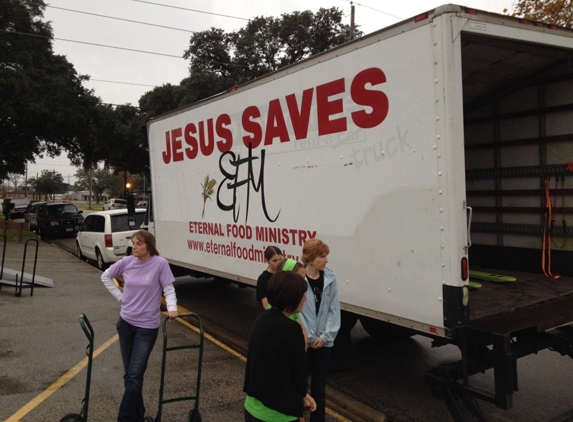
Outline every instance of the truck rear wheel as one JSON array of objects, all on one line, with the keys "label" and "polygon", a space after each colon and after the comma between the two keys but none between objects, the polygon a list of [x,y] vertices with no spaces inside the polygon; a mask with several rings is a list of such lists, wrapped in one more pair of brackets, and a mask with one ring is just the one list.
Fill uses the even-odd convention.
[{"label": "truck rear wheel", "polygon": [[413,336],[416,332],[415,330],[403,327],[383,321],[361,315],[360,321],[365,331],[375,340],[385,340],[389,338],[405,338]]}]

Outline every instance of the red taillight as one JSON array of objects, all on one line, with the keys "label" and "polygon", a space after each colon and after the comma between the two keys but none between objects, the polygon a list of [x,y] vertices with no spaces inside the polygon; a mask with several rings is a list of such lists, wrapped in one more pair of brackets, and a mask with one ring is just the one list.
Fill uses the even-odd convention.
[{"label": "red taillight", "polygon": [[416,24],[420,22],[428,19],[430,14],[426,13],[424,14],[423,14],[416,16],[414,20]]},{"label": "red taillight", "polygon": [[478,15],[478,14],[477,10],[468,8],[465,8],[464,11],[466,14],[477,15]]},{"label": "red taillight", "polygon": [[468,278],[469,274],[468,265],[468,261],[466,257],[463,257],[461,261],[461,277],[463,281],[466,281]]},{"label": "red taillight", "polygon": [[113,247],[113,238],[111,234],[106,234],[105,236],[104,234],[105,246],[105,247],[109,248]]}]

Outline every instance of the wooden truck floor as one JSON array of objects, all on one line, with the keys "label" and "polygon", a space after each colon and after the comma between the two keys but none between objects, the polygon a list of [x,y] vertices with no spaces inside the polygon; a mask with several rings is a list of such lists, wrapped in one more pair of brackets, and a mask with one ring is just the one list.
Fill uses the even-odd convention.
[{"label": "wooden truck floor", "polygon": [[473,270],[517,277],[516,281],[512,283],[498,283],[479,281],[483,287],[470,291],[470,327],[478,331],[500,334],[508,334],[525,328],[536,327],[538,331],[549,329],[573,321],[573,277],[562,277],[556,280],[548,278],[541,274],[537,274],[478,267],[472,267]]}]

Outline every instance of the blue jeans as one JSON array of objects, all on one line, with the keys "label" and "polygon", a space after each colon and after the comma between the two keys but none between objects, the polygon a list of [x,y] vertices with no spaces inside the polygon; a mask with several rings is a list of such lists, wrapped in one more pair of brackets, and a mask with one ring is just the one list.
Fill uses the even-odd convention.
[{"label": "blue jeans", "polygon": [[125,391],[120,406],[118,416],[118,422],[139,422],[143,421],[145,414],[145,409],[143,401],[143,380],[149,357],[155,344],[158,334],[158,328],[152,329],[140,328],[132,325],[120,318],[117,323],[117,329],[124,370],[124,381]]},{"label": "blue jeans", "polygon": [[330,361],[332,349],[331,347],[323,347],[317,350],[308,347],[307,354],[307,362],[308,372],[311,377],[310,395],[314,398],[317,408],[314,412],[310,413],[310,422],[325,422],[326,396],[326,382]]}]

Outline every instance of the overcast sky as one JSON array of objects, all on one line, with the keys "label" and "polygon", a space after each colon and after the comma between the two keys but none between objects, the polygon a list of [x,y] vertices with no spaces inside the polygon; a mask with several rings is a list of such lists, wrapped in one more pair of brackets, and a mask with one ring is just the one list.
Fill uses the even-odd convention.
[{"label": "overcast sky", "polygon": [[[84,85],[93,91],[104,103],[137,105],[140,97],[154,87],[169,83],[177,84],[188,75],[188,61],[182,58],[183,53],[188,47],[192,31],[202,31],[214,27],[230,31],[239,29],[256,16],[279,16],[284,13],[307,10],[314,12],[321,8],[339,7],[344,13],[344,23],[350,24],[351,1],[345,0],[213,0],[46,0],[45,20],[51,21],[54,37],[53,47],[56,54],[65,55],[79,74],[89,75],[91,80]],[[393,1],[365,0],[351,3],[355,5],[355,23],[367,34],[447,3],[447,1],[423,0]],[[28,177],[34,177],[44,169],[57,171],[62,174],[66,182],[75,183],[75,168],[70,166],[65,153],[55,160],[44,158],[28,166]],[[511,10],[513,0],[465,0],[461,4],[490,12],[503,13],[504,7]]]}]

